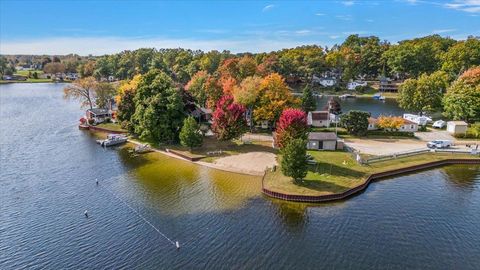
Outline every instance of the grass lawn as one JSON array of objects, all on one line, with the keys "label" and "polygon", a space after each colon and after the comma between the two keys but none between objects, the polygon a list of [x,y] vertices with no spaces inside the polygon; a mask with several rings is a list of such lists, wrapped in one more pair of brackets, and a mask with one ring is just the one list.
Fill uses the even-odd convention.
[{"label": "grass lawn", "polygon": [[340,193],[364,183],[367,176],[373,173],[385,171],[430,162],[451,158],[474,158],[474,156],[466,154],[438,153],[434,154],[430,153],[384,161],[363,166],[358,164],[349,153],[338,151],[309,151],[308,153],[313,156],[318,163],[317,165],[310,165],[308,173],[304,180],[295,183],[290,177],[283,176],[281,168],[277,168],[275,172],[268,172],[265,178],[264,185],[270,190],[289,194],[308,195],[323,195],[336,193]]},{"label": "grass lawn", "polygon": [[[205,137],[202,147],[194,148],[190,151],[189,147],[184,147],[180,145],[169,145],[165,147],[174,150],[190,157],[205,157],[201,160],[207,162],[212,162],[218,158],[228,156],[235,155],[243,153],[256,152],[268,152],[277,153],[277,150],[272,148],[271,142],[259,142],[253,141],[249,144],[244,144],[240,141],[219,141],[213,137]],[[220,151],[221,149],[222,153],[214,155],[209,155],[208,152]]]},{"label": "grass lawn", "polygon": [[38,75],[40,75],[44,73],[43,70],[20,70],[15,72],[16,75],[28,76],[29,72],[32,74],[35,72],[37,72]]},{"label": "grass lawn", "polygon": [[97,127],[103,128],[115,131],[119,131],[126,132],[120,125],[121,124],[113,123],[100,123],[102,124],[98,124]]}]

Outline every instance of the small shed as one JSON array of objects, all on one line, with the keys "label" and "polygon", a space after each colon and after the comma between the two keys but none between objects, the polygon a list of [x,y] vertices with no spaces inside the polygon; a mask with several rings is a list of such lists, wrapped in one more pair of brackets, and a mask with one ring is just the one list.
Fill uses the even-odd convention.
[{"label": "small shed", "polygon": [[308,135],[308,140],[307,149],[312,150],[336,150],[337,146],[337,137],[335,133],[333,132],[310,132]]},{"label": "small shed", "polygon": [[447,123],[447,131],[452,134],[466,134],[467,129],[468,125],[466,122],[462,121],[450,121],[448,122]]}]

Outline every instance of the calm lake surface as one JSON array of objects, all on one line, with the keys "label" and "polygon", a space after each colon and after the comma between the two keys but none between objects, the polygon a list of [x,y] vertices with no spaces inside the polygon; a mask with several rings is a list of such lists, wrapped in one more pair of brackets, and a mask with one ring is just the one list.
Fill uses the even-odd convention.
[{"label": "calm lake surface", "polygon": [[[357,110],[369,112],[371,113],[372,117],[377,117],[381,115],[392,116],[401,116],[406,111],[398,106],[396,99],[388,98],[384,101],[376,100],[371,97],[359,97],[355,98],[339,99],[337,96],[337,99],[340,103],[343,114],[351,110]],[[317,97],[317,109],[322,110],[326,109],[327,101],[333,96],[323,96],[321,97]]]},{"label": "calm lake surface", "polygon": [[[394,178],[375,183],[363,193],[346,201],[319,205],[306,205],[269,199],[260,194],[260,178],[232,174],[201,167],[154,153],[138,157],[129,156],[128,147],[104,150],[96,144],[91,134],[77,129],[77,122],[82,113],[76,102],[62,100],[62,84],[13,84],[0,86],[0,269],[480,269],[480,166],[450,166]],[[168,237],[182,245],[180,251],[132,211],[130,206]],[[101,185],[95,186],[95,178],[99,179]],[[89,213],[88,220],[83,214],[86,209]]]}]

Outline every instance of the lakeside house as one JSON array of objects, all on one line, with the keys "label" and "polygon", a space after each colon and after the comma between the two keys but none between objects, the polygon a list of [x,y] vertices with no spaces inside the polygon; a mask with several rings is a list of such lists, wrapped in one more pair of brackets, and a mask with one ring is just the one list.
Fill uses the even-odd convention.
[{"label": "lakeside house", "polygon": [[466,134],[467,128],[468,128],[468,124],[466,122],[462,121],[448,121],[447,124],[447,131],[451,134],[455,135],[460,134]]},{"label": "lakeside house", "polygon": [[331,87],[337,84],[337,80],[335,78],[331,77],[321,77],[321,78],[314,75],[313,74],[312,80],[312,84],[316,84],[320,85],[324,87]]},{"label": "lakeside house", "polygon": [[385,77],[381,77],[379,81],[379,91],[382,92],[398,92],[398,84],[394,82],[389,78]]},{"label": "lakeside house", "polygon": [[105,122],[107,119],[111,119],[114,117],[114,113],[111,110],[98,108],[93,108],[91,109],[87,109],[86,112],[86,119],[90,121],[90,120],[94,122],[96,124]]},{"label": "lakeside house", "polygon": [[365,81],[352,81],[347,84],[347,89],[352,91],[356,89],[357,87],[362,86],[362,87],[367,86],[367,82]]},{"label": "lakeside house", "polygon": [[[397,131],[402,132],[417,132],[418,130],[419,125],[416,123],[406,119],[402,119],[404,120],[404,122]],[[367,130],[374,131],[372,130],[377,130],[381,129],[378,127],[378,119],[371,117],[369,117],[368,122],[369,123],[368,126]]]},{"label": "lakeside house", "polygon": [[419,125],[424,126],[428,123],[432,122],[432,119],[426,116],[423,116],[411,114],[403,114],[403,119],[413,122]]},{"label": "lakeside house", "polygon": [[338,140],[337,135],[333,132],[310,132],[308,135],[307,149],[312,150],[333,150],[342,149],[343,147],[343,141]]},{"label": "lakeside house", "polygon": [[18,75],[5,75],[1,78],[4,80],[8,81],[12,80],[21,81],[26,81],[28,78],[26,76]]},{"label": "lakeside house", "polygon": [[314,127],[329,127],[332,122],[333,119],[335,119],[335,116],[331,114],[327,111],[313,111],[308,113],[307,118],[307,124]]}]

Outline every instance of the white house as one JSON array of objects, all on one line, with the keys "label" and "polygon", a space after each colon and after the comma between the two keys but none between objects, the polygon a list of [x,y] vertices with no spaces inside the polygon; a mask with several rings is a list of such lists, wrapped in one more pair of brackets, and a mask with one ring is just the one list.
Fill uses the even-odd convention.
[{"label": "white house", "polygon": [[465,134],[468,126],[466,122],[462,121],[448,121],[447,124],[447,131],[452,134]]},{"label": "white house", "polygon": [[96,123],[100,123],[104,122],[107,118],[110,118],[111,119],[113,115],[112,112],[112,111],[106,109],[94,108],[92,109],[88,109],[86,112],[86,119],[91,120],[92,120]]},{"label": "white house", "polygon": [[348,90],[352,90],[352,91],[356,89],[357,87],[362,86],[367,86],[367,82],[363,81],[351,81],[353,82],[349,82],[347,86]]},{"label": "white house", "polygon": [[427,125],[427,123],[432,122],[432,119],[428,117],[424,116],[417,115],[411,114],[403,114],[403,118],[407,120],[423,126]]},{"label": "white house", "polygon": [[313,75],[312,79],[312,83],[315,83],[320,85],[324,87],[329,87],[333,86],[337,84],[337,80],[335,78],[331,77],[321,77],[321,78],[314,75]]},{"label": "white house", "polygon": [[330,112],[326,111],[312,111],[314,112],[309,112],[307,116],[307,124],[312,126],[315,127],[329,127],[331,122]]},{"label": "white house", "polygon": [[[398,130],[398,131],[403,132],[414,132],[418,131],[418,126],[420,126],[416,123],[406,119],[404,119],[404,123],[402,124]],[[377,124],[378,123],[378,119],[370,117],[368,120],[369,123],[367,131],[368,130],[378,130],[379,128]]]},{"label": "white house", "polygon": [[307,149],[314,150],[336,150],[337,148],[337,137],[334,132],[311,132],[308,134],[308,138]]}]

